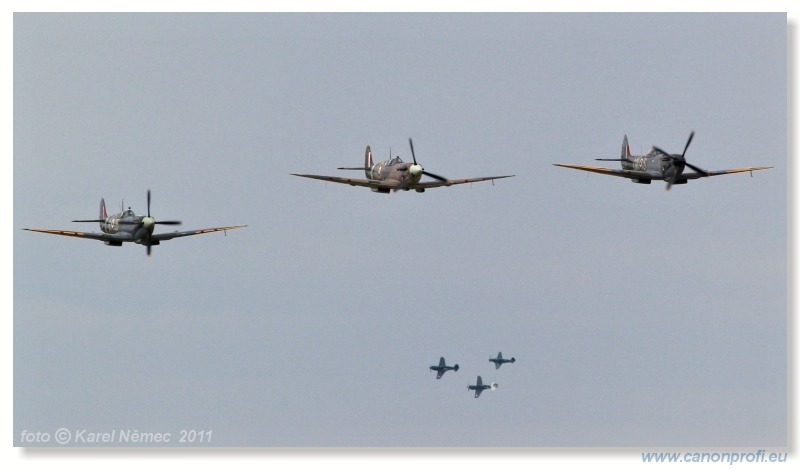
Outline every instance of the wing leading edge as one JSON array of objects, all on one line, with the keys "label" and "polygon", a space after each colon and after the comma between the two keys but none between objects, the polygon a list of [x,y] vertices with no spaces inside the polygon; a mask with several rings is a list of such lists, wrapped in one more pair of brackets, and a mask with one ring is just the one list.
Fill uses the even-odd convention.
[{"label": "wing leading edge", "polygon": [[151,235],[151,239],[161,241],[169,240],[174,238],[190,236],[230,230],[246,227],[248,225],[237,225],[233,226],[219,227],[194,230],[177,232],[155,234]]},{"label": "wing leading edge", "polygon": [[586,165],[562,164],[557,163],[552,165],[556,166],[585,171],[608,175],[633,179],[644,179],[653,180],[658,178],[646,172],[628,170],[614,169],[602,167]]},{"label": "wing leading edge", "polygon": [[[303,174],[290,173],[296,176],[355,186],[367,187],[375,189],[390,190],[397,188],[399,184],[366,179],[351,178],[319,175]],[[460,179],[447,179],[443,181],[420,182],[420,183],[408,185],[403,189],[413,190],[418,188],[423,189],[442,187],[448,187],[454,185],[492,180],[512,177],[515,175],[507,175],[505,176],[483,177]]]},{"label": "wing leading edge", "polygon": [[[131,234],[123,232],[114,234],[104,233],[85,232],[70,230],[38,229],[33,228],[24,228],[24,230],[43,233],[103,241],[122,242],[134,242],[135,240]],[[149,239],[159,241],[164,241],[179,237],[183,237],[236,229],[245,227],[248,225],[237,225],[233,226],[220,227],[178,232],[154,234]]]},{"label": "wing leading edge", "polygon": [[128,233],[123,233],[111,234],[105,233],[83,232],[71,230],[38,229],[34,228],[24,228],[24,230],[28,231],[59,235],[87,239],[104,241],[125,242],[133,242],[134,240],[132,236]]},{"label": "wing leading edge", "polygon": [[397,186],[394,184],[387,184],[379,181],[364,179],[340,177],[317,175],[291,173],[295,176],[308,178],[343,184],[347,184],[353,186],[367,187],[377,189],[382,189],[389,190]]},{"label": "wing leading edge", "polygon": [[[616,169],[587,165],[563,164],[557,163],[553,166],[556,166],[596,173],[639,180],[664,180],[663,176],[657,176],[646,172],[620,169]],[[722,170],[709,171],[705,174],[694,172],[683,173],[676,181],[683,181],[707,177],[763,170],[773,168],[770,166],[759,166],[757,167],[746,167]]]}]

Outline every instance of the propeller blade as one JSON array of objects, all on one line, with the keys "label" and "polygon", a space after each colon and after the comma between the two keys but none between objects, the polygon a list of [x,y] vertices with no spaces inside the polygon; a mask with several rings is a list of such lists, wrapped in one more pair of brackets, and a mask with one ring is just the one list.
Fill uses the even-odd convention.
[{"label": "propeller blade", "polygon": [[154,224],[167,225],[180,225],[183,223],[180,221],[155,221]]},{"label": "propeller blade", "polygon": [[447,181],[447,178],[425,171],[423,171],[423,174],[428,176],[434,179],[436,179],[443,182]]},{"label": "propeller blade", "polygon": [[150,217],[150,208],[151,196],[151,192],[148,188],[147,195],[147,216]]},{"label": "propeller blade", "polygon": [[685,154],[689,146],[693,139],[694,135],[694,131],[691,131],[690,135],[685,146],[682,156],[685,157]]},{"label": "propeller blade", "polygon": [[151,255],[152,250],[152,246],[149,244],[147,244],[146,247],[147,256],[150,257]]},{"label": "propeller blade", "polygon": [[[432,173],[428,172],[423,169],[422,174],[445,183],[448,179],[442,176]],[[409,143],[412,155],[413,164],[418,165],[416,160],[414,151],[413,142],[411,138],[409,138]]]},{"label": "propeller blade", "polygon": [[667,181],[666,191],[669,191],[676,180],[677,178],[677,173],[676,173]]},{"label": "propeller blade", "polygon": [[668,157],[673,158],[671,159],[676,159],[676,157],[670,154],[658,147],[654,146],[653,145],[653,150],[654,150],[659,153]]},{"label": "propeller blade", "polygon": [[414,151],[413,142],[411,138],[409,138],[409,142],[412,155],[412,159],[414,164],[417,164]]},{"label": "propeller blade", "polygon": [[705,177],[709,177],[710,173],[709,172],[698,167],[687,162],[685,164],[692,169],[698,173],[699,173],[705,176]]}]

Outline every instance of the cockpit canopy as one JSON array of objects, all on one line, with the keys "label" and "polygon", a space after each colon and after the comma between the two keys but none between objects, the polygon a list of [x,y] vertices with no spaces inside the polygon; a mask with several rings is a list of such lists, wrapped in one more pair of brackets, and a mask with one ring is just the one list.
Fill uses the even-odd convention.
[{"label": "cockpit canopy", "polygon": [[129,208],[128,210],[123,211],[120,218],[124,218],[135,217],[135,213]]},{"label": "cockpit canopy", "polygon": [[387,165],[391,166],[392,165],[402,164],[404,163],[402,159],[398,156],[391,158],[387,164]]}]

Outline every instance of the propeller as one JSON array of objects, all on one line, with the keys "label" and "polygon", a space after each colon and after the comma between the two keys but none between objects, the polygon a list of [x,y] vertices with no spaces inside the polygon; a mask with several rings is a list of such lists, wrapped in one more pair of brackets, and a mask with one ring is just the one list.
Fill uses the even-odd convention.
[{"label": "propeller", "polygon": [[[174,220],[166,221],[157,221],[151,217],[150,211],[151,199],[151,192],[148,188],[147,195],[147,216],[141,219],[142,226],[148,230],[148,239],[152,231],[152,227],[157,224],[164,225],[179,225],[183,222]],[[151,256],[152,245],[148,240],[146,246],[147,252],[147,256]]]},{"label": "propeller", "polygon": [[150,213],[151,197],[151,192],[149,189],[147,192],[147,215],[139,220],[133,219],[125,219],[119,220],[120,224],[136,225],[140,224],[146,228],[150,228],[154,225],[180,225],[183,223],[180,221],[171,220],[169,221],[157,221],[152,217]]},{"label": "propeller", "polygon": [[[179,225],[183,223],[180,221],[157,221],[153,220],[154,225],[155,224],[168,225]],[[150,210],[151,194],[150,190],[148,188],[147,195],[147,218],[151,218],[150,214]]]},{"label": "propeller", "polygon": [[413,165],[408,170],[415,176],[420,173],[428,176],[432,178],[443,182],[448,180],[447,178],[425,171],[423,167],[417,163],[414,150],[412,138],[409,138],[409,142],[412,155]]},{"label": "propeller", "polygon": [[119,224],[140,226],[147,231],[147,242],[141,243],[146,245],[147,251],[147,255],[150,256],[151,254],[152,245],[149,238],[155,225],[179,225],[183,222],[174,220],[162,221],[157,221],[152,217],[150,212],[151,200],[151,192],[148,188],[147,195],[147,215],[143,217],[137,217],[130,219],[122,219],[118,221]]},{"label": "propeller", "polygon": [[666,190],[670,190],[671,187],[675,182],[686,166],[699,173],[705,176],[709,176],[708,172],[686,161],[685,154],[694,136],[694,131],[692,131],[686,143],[682,155],[674,155],[666,152],[658,147],[654,146],[653,149],[657,152],[672,160],[676,169],[667,182]]}]

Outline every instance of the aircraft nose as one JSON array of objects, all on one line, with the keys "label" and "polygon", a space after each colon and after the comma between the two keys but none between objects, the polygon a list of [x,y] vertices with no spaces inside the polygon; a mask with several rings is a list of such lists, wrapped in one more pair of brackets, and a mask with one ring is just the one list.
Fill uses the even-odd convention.
[{"label": "aircraft nose", "polygon": [[421,175],[424,170],[421,166],[422,165],[414,164],[410,166],[409,171],[413,176],[417,176]]},{"label": "aircraft nose", "polygon": [[142,220],[142,224],[145,229],[150,230],[154,227],[155,223],[155,222],[154,218],[150,217],[144,217]]}]

